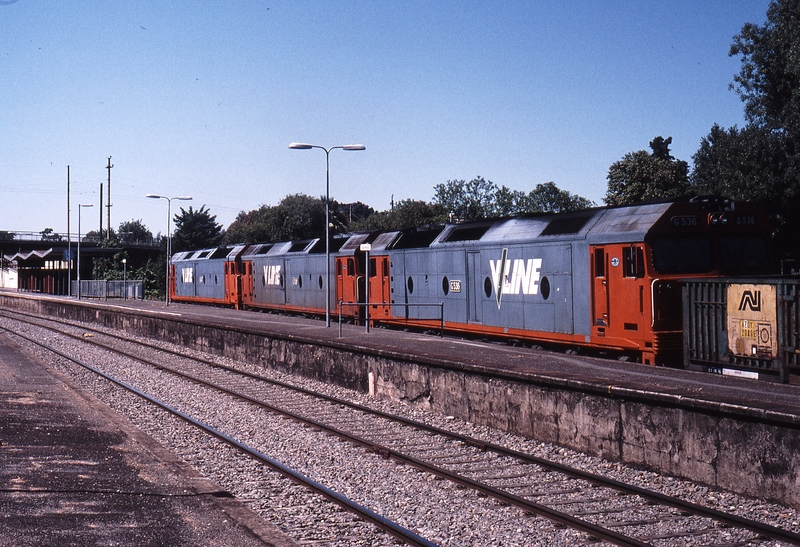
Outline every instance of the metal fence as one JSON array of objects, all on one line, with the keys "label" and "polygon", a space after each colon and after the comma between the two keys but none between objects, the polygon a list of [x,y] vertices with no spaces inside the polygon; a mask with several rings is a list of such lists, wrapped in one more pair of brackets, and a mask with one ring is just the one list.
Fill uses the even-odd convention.
[{"label": "metal fence", "polygon": [[[438,308],[439,312],[438,317],[424,318],[416,318],[411,320],[411,325],[415,321],[426,321],[435,320],[439,321],[440,336],[443,336],[445,323],[444,318],[444,302],[432,303],[398,303],[372,302],[368,305],[374,308],[380,307],[404,307],[407,315],[408,309],[413,307],[422,308],[429,308],[431,307]],[[370,325],[370,321],[380,322],[381,317],[369,317],[369,308],[364,302],[346,303],[340,300],[339,303],[339,337],[342,337],[343,312],[343,308],[348,307],[356,308],[363,307],[365,311],[365,316],[360,319],[364,320],[366,327],[366,332],[369,332]],[[408,316],[404,321],[409,322]]]},{"label": "metal fence", "polygon": [[[144,293],[142,280],[129,280],[125,281],[113,280],[80,280],[80,298],[123,299],[143,299]],[[78,296],[78,281],[72,281],[71,286],[71,296]]]}]

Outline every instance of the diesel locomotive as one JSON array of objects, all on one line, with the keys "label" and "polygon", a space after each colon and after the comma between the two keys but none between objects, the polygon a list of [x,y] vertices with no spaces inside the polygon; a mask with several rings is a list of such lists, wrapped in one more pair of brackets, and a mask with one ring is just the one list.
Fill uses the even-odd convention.
[{"label": "diesel locomotive", "polygon": [[771,265],[770,224],[752,205],[709,198],[591,209],[559,214],[539,214],[482,221],[336,236],[330,240],[331,291],[326,286],[325,239],[240,245],[176,253],[171,259],[169,287],[172,300],[316,315],[325,314],[328,293],[330,310],[351,320],[401,327],[444,330],[479,337],[502,338],[528,344],[553,344],[594,349],[636,359],[646,364],[682,364],[682,280],[769,274]]}]

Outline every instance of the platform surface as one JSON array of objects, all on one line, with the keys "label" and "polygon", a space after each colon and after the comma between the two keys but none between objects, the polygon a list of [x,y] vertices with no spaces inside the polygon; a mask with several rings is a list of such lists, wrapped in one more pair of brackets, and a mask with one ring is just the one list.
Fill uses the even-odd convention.
[{"label": "platform surface", "polygon": [[236,500],[220,496],[221,489],[164,449],[156,442],[64,376],[24,352],[6,333],[0,332],[0,546],[153,546],[286,547],[296,544]]}]

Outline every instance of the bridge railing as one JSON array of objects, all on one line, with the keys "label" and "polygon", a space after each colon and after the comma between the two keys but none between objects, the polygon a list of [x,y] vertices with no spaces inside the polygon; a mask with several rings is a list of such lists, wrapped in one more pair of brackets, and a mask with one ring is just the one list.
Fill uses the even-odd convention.
[{"label": "bridge railing", "polygon": [[[56,244],[66,244],[69,240],[67,233],[45,232],[40,232],[10,231],[0,230],[0,246],[5,242],[48,242]],[[130,238],[123,236],[118,238],[121,244],[126,245],[142,247],[156,247],[160,245],[160,241],[158,238],[138,239]],[[102,235],[84,235],[80,238],[82,243],[99,243],[105,239]],[[77,234],[71,234],[71,239],[72,243],[77,243]]]}]

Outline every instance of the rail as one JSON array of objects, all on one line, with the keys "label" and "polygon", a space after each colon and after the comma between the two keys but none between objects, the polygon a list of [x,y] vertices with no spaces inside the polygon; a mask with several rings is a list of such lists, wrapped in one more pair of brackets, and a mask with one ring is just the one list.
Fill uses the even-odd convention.
[{"label": "rail", "polygon": [[[443,336],[445,323],[444,318],[444,306],[443,302],[435,303],[384,303],[370,302],[369,305],[376,306],[385,306],[389,307],[400,306],[407,309],[411,307],[438,307],[439,311],[440,331],[438,336]],[[367,306],[365,302],[346,303],[339,299],[338,305],[339,313],[339,337],[342,338],[342,331],[343,317],[342,308],[345,306],[356,307]],[[368,310],[365,319],[367,334],[369,329],[370,318],[369,320]]]}]

